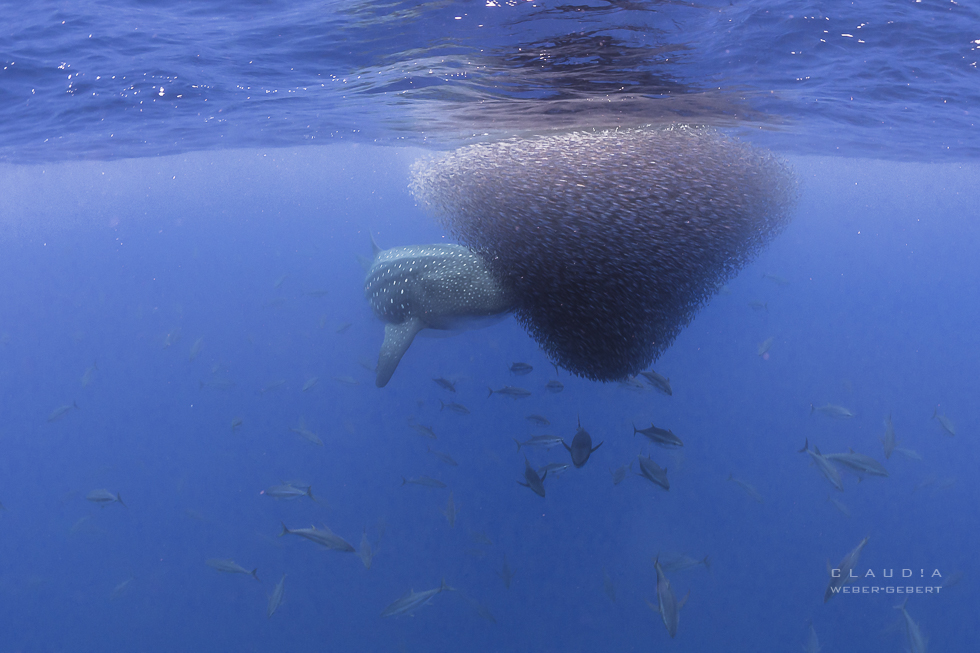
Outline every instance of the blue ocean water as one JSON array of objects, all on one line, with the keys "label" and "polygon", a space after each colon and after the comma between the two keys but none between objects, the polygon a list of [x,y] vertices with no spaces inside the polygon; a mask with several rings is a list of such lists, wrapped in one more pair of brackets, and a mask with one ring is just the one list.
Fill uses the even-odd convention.
[{"label": "blue ocean water", "polygon": [[[955,2],[798,3],[494,2],[479,3],[215,2],[173,6],[165,2],[5,3],[0,76],[0,397],[0,651],[237,651],[462,651],[800,650],[815,631],[823,651],[898,651],[910,648],[899,595],[882,588],[947,586],[911,597],[906,608],[934,651],[971,651],[980,639],[972,608],[977,605],[977,391],[980,170],[975,112],[980,34],[975,8]],[[386,388],[375,388],[373,372],[384,330],[364,299],[363,257],[373,235],[382,247],[446,241],[447,235],[408,193],[410,163],[436,149],[551,130],[666,122],[706,123],[786,157],[800,178],[800,197],[789,228],[698,315],[653,368],[670,378],[673,394],[578,379],[556,369],[514,320],[447,338],[417,338]],[[586,466],[547,477],[545,499],[520,486],[525,455],[512,441],[548,432],[570,439],[579,421],[601,445]],[[889,478],[844,476],[838,493],[800,451],[805,443],[827,453],[854,449],[886,464]],[[667,573],[678,599],[688,594],[674,639],[645,601],[657,602],[654,556],[708,559],[710,564]],[[870,592],[824,599],[829,573],[866,536],[854,587]],[[372,562],[280,532],[325,525],[357,548],[368,539]],[[610,473],[642,453],[668,467],[669,493],[632,474],[616,485]],[[379,616],[406,592],[436,589],[444,578],[451,587],[411,616]],[[652,422],[683,438],[682,450],[655,449],[632,432]],[[274,500],[266,491],[290,480],[319,499]],[[561,448],[526,452],[534,465],[569,459]],[[890,415],[899,447],[886,461],[880,441]],[[231,559],[259,577],[218,572],[206,562]],[[526,400],[486,394],[505,384],[528,388]],[[283,601],[270,618],[268,597],[285,573]],[[103,487],[124,501],[98,505],[85,497]],[[844,420],[810,409],[831,404],[854,413]],[[402,483],[417,477],[437,478],[445,489]],[[454,395],[431,381],[439,376],[457,381]],[[514,361],[535,367],[527,377],[510,374]],[[452,527],[445,515],[450,490],[458,513]],[[440,408],[451,400],[469,408],[465,416]],[[551,426],[533,427],[529,414],[545,415]],[[442,463],[428,448],[449,454],[459,465]],[[728,475],[754,488],[760,502]]]}]

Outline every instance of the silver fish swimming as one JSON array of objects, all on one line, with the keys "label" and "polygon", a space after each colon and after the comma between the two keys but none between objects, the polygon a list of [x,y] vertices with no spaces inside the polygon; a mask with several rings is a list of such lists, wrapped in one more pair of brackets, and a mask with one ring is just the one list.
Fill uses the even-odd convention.
[{"label": "silver fish swimming", "polygon": [[96,489],[91,491],[86,495],[86,499],[92,502],[106,505],[110,503],[117,502],[124,507],[126,507],[118,493],[113,493],[106,489]]},{"label": "silver fish swimming", "polygon": [[843,491],[843,484],[839,473],[833,466],[827,458],[820,453],[819,449],[815,447],[811,450],[808,446],[808,440],[807,438],[804,448],[798,451],[808,453],[814,463],[825,478],[839,491]]},{"label": "silver fish swimming", "polygon": [[255,580],[259,581],[257,574],[257,569],[248,570],[230,559],[209,559],[205,561],[207,565],[220,572],[227,573],[238,573],[252,576]]},{"label": "silver fish swimming", "polygon": [[659,466],[658,464],[648,457],[640,455],[637,459],[641,472],[639,475],[668,491],[670,487],[666,469]]},{"label": "silver fish swimming", "polygon": [[655,444],[666,447],[682,447],[683,443],[672,431],[659,428],[652,425],[645,429],[638,429],[633,423],[634,432],[634,436],[639,433],[645,436]]},{"label": "silver fish swimming", "polygon": [[305,538],[326,548],[343,552],[355,552],[355,548],[348,542],[342,538],[334,534],[330,529],[325,527],[321,530],[311,526],[311,528],[290,529],[282,522],[282,530],[280,537],[287,534],[294,534]]},{"label": "silver fish swimming", "polygon": [[669,378],[663,376],[653,370],[639,372],[647,381],[652,386],[659,391],[669,396],[672,396],[672,391]]},{"label": "silver fish swimming", "polygon": [[426,605],[438,594],[444,591],[455,591],[453,587],[448,586],[443,579],[439,588],[416,593],[412,589],[400,598],[389,605],[382,611],[381,616],[386,617],[404,615],[410,615],[416,610]]},{"label": "silver fish swimming", "polygon": [[819,412],[832,418],[837,419],[849,419],[854,417],[854,413],[842,406],[830,404],[826,404],[822,406],[817,407],[810,403],[811,410],[810,413]]},{"label": "silver fish swimming", "polygon": [[854,452],[852,448],[848,453],[837,453],[825,454],[824,458],[837,463],[845,467],[858,474],[865,474],[886,477],[888,476],[888,472],[884,466],[870,456]]},{"label": "silver fish swimming", "polygon": [[845,585],[856,580],[851,577],[851,571],[856,567],[860,554],[870,538],[867,535],[856,547],[843,558],[837,568],[830,570],[830,580],[823,599],[825,603]]},{"label": "silver fish swimming", "polygon": [[476,326],[478,321],[505,315],[514,308],[514,298],[496,279],[484,259],[466,247],[452,244],[419,245],[381,250],[372,238],[373,257],[365,277],[365,295],[377,317],[385,322],[385,336],[380,352],[375,384],[382,388],[388,383],[398,364],[418,333],[424,329],[455,330]]},{"label": "silver fish swimming", "polygon": [[662,620],[671,638],[676,637],[679,621],[679,612],[688,598],[689,594],[678,602],[658,560],[654,564],[657,575],[657,584],[656,589],[658,602],[656,606],[647,601],[650,608],[661,615]]}]

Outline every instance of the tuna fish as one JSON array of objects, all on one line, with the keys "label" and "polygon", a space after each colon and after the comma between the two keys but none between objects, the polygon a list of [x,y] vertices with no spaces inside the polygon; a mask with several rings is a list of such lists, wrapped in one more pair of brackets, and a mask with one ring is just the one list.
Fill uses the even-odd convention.
[{"label": "tuna fish", "polygon": [[281,604],[283,599],[285,578],[285,574],[284,574],[274,588],[272,593],[269,597],[267,611],[267,618],[271,618]]},{"label": "tuna fish", "polygon": [[249,570],[241,566],[232,560],[228,559],[209,559],[205,561],[207,565],[220,572],[227,573],[238,573],[252,576],[255,580],[259,581],[257,574],[257,569]]},{"label": "tuna fish", "polygon": [[825,593],[824,601],[825,603],[844,586],[855,580],[851,575],[852,570],[856,567],[859,557],[865,545],[866,545],[870,537],[865,537],[855,548],[844,557],[837,568],[830,570],[830,580]]},{"label": "tuna fish", "polygon": [[825,456],[821,455],[818,448],[809,449],[807,438],[804,448],[798,451],[808,453],[812,461],[817,467],[824,477],[839,491],[843,491],[843,484],[839,473]]},{"label": "tuna fish", "polygon": [[403,615],[410,615],[420,608],[429,603],[435,596],[443,591],[454,591],[454,588],[447,585],[443,579],[439,588],[416,593],[412,589],[400,598],[386,607],[381,614],[382,617],[398,616]]},{"label": "tuna fish", "polygon": [[665,447],[682,447],[683,443],[672,431],[659,428],[652,425],[645,429],[637,429],[633,423],[634,432],[634,436],[639,433],[647,437],[652,443]]},{"label": "tuna fish", "polygon": [[547,476],[547,472],[545,472],[544,476],[539,476],[534,468],[530,464],[525,456],[525,467],[524,476],[527,483],[522,483],[518,480],[518,484],[529,488],[541,497],[545,497],[545,490],[543,482]]},{"label": "tuna fish", "polygon": [[656,485],[668,491],[670,486],[668,481],[666,469],[662,468],[650,458],[641,455],[637,458],[641,472],[639,475],[647,479]]},{"label": "tuna fish", "polygon": [[671,638],[676,636],[679,620],[679,611],[687,601],[688,595],[678,602],[658,560],[655,560],[655,568],[657,575],[657,606],[647,601],[650,608],[661,615],[662,620]]},{"label": "tuna fish", "polygon": [[669,378],[663,376],[653,370],[648,370],[640,373],[647,381],[652,386],[659,391],[669,396],[672,396],[672,390]]},{"label": "tuna fish", "polygon": [[334,534],[329,528],[325,527],[319,531],[314,525],[310,528],[290,529],[282,522],[282,530],[280,537],[287,534],[294,534],[305,538],[326,548],[343,552],[355,552],[355,548],[348,542],[342,538]]},{"label": "tuna fish", "polygon": [[581,425],[579,421],[577,430],[570,447],[562,440],[562,444],[570,454],[572,461],[576,468],[580,468],[587,463],[592,453],[604,443],[602,442],[592,448],[592,440],[590,435]]}]

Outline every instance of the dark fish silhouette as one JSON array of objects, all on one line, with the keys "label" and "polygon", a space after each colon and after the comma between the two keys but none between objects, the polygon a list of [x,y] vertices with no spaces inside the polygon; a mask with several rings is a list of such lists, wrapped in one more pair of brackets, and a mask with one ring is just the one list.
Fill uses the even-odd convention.
[{"label": "dark fish silhouette", "polygon": [[562,440],[562,445],[569,451],[572,461],[576,468],[580,468],[587,463],[592,453],[600,447],[604,442],[601,442],[593,448],[591,436],[582,426],[579,419],[577,431],[573,438],[571,447]]},{"label": "dark fish silhouette", "polygon": [[526,483],[522,483],[518,480],[518,484],[529,488],[541,497],[545,497],[545,489],[543,483],[544,480],[547,476],[547,471],[540,478],[534,468],[530,464],[526,457],[525,459],[525,466],[526,464],[524,475]]}]

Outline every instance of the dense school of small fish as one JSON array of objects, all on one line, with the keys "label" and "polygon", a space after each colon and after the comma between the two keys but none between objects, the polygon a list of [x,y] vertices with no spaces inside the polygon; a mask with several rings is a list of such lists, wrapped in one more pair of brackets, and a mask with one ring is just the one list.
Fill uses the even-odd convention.
[{"label": "dense school of small fish", "polygon": [[786,226],[797,192],[794,174],[778,158],[705,128],[674,126],[661,128],[576,132],[477,144],[418,161],[413,168],[412,192],[422,205],[435,213],[462,243],[482,254],[501,282],[516,298],[516,317],[556,364],[587,379],[609,381],[637,375],[658,358],[713,294],[751,260]]}]

